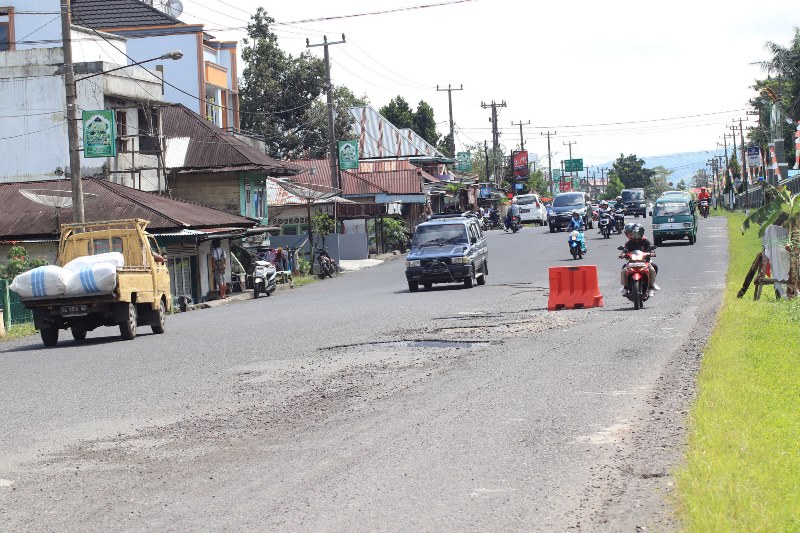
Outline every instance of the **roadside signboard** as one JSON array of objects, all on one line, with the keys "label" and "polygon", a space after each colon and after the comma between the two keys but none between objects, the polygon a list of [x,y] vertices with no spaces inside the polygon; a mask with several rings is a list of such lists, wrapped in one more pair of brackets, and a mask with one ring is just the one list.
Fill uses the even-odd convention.
[{"label": "roadside signboard", "polygon": [[584,170],[583,159],[569,159],[564,161],[565,167],[565,172],[579,172]]},{"label": "roadside signboard", "polygon": [[516,182],[515,185],[515,190],[523,190],[524,186],[524,183],[520,182]]},{"label": "roadside signboard", "polygon": [[472,172],[472,166],[471,153],[468,151],[464,152],[458,152],[456,155],[456,168],[457,172]]},{"label": "roadside signboard", "polygon": [[512,152],[513,170],[513,177],[528,177],[529,174],[528,169],[528,152],[524,150],[522,151],[516,151]]},{"label": "roadside signboard", "polygon": [[115,118],[113,110],[96,110],[92,111],[83,111],[82,115],[83,131],[84,157],[89,158],[114,157],[117,155]]},{"label": "roadside signboard", "polygon": [[756,167],[760,166],[760,151],[759,147],[754,146],[747,148],[747,166],[752,167]]},{"label": "roadside signboard", "polygon": [[338,150],[339,170],[357,170],[359,165],[358,156],[358,146],[356,140],[338,141]]}]

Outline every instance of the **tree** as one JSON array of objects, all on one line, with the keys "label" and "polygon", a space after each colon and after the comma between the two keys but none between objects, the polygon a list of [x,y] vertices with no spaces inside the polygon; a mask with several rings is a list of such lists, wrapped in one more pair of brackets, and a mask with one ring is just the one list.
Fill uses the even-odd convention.
[{"label": "tree", "polygon": [[414,113],[407,101],[398,95],[387,104],[379,109],[379,113],[396,127],[400,129],[414,129]]},{"label": "tree", "polygon": [[[303,144],[305,151],[304,157],[313,158],[323,158],[328,155],[327,104],[323,99],[317,99],[308,110],[303,120],[308,126],[306,135]],[[334,109],[334,135],[336,140],[344,140],[354,138],[351,126],[352,118],[348,110],[352,107],[360,107],[369,105],[368,97],[364,95],[357,97],[347,86],[336,86],[333,93]]]},{"label": "tree", "polygon": [[40,259],[31,259],[26,249],[21,246],[15,245],[10,248],[7,257],[8,263],[4,265],[0,263],[0,279],[12,279],[19,274],[40,266],[46,265],[47,261]]},{"label": "tree", "polygon": [[653,168],[654,174],[649,187],[645,188],[646,196],[652,198],[656,198],[659,196],[665,191],[670,189],[669,177],[675,172],[660,165]]},{"label": "tree", "polygon": [[[730,159],[729,166],[733,181],[734,180],[741,177],[741,169],[737,158],[735,152]],[[731,186],[735,188],[735,184],[732,183]],[[739,192],[738,190],[735,192]]]},{"label": "tree", "polygon": [[610,175],[607,185],[606,189],[606,193],[602,195],[602,199],[614,199],[619,196],[622,190],[626,187],[622,182],[617,175]]},{"label": "tree", "polygon": [[268,154],[275,158],[297,157],[302,154],[304,137],[308,134],[306,129],[309,125],[314,126],[319,118],[315,116],[312,124],[307,123],[309,109],[324,90],[325,76],[323,61],[306,52],[295,58],[279,48],[277,38],[271,27],[274,21],[263,8],[259,8],[246,28],[248,37],[243,40],[242,58],[246,64],[240,84],[240,100],[242,129],[264,136]]},{"label": "tree", "polygon": [[322,239],[322,248],[325,249],[325,240],[328,235],[336,231],[336,223],[335,219],[326,213],[322,212],[319,212],[312,216],[312,229],[313,235]]},{"label": "tree", "polygon": [[[410,234],[403,221],[388,217],[382,217],[378,226],[381,228],[382,241],[385,247],[392,249],[405,249],[405,246],[408,241]],[[370,220],[368,224],[368,231],[370,235],[370,242],[375,244],[375,220]]]},{"label": "tree", "polygon": [[436,130],[436,122],[434,116],[433,108],[422,99],[418,104],[417,108],[413,118],[414,125],[412,129],[430,144],[435,147],[439,142],[440,136]]},{"label": "tree", "polygon": [[618,177],[623,184],[625,188],[648,188],[651,184],[651,180],[655,173],[653,169],[644,168],[645,163],[643,159],[638,159],[634,153],[626,157],[622,153],[619,158],[614,162],[612,168],[609,173],[610,178],[614,176]]},{"label": "tree", "polygon": [[438,144],[437,149],[440,152],[449,156],[455,157],[456,154],[450,154],[450,150],[451,136],[449,132],[448,134],[442,136]]},{"label": "tree", "polygon": [[543,196],[549,197],[550,195],[548,191],[549,185],[542,169],[537,169],[536,171],[530,172],[525,184],[526,188],[533,193],[537,193]]},{"label": "tree", "polygon": [[705,169],[698,169],[692,177],[691,182],[692,186],[696,188],[703,188],[701,187],[709,188],[712,181],[712,177],[710,173]]},{"label": "tree", "polygon": [[789,273],[787,287],[787,294],[788,298],[794,298],[800,289],[800,194],[793,195],[783,187],[777,188],[764,182],[765,192],[769,202],[764,206],[752,212],[744,221],[742,227],[742,234],[753,224],[760,224],[759,237],[763,237],[767,227],[776,222],[780,218],[785,220],[781,225],[788,230],[789,240],[787,247],[789,254]]},{"label": "tree", "polygon": [[486,167],[486,156],[488,154],[489,174],[492,173],[495,165],[500,169],[504,168],[507,164],[507,158],[500,147],[496,152],[489,147],[485,153],[484,146],[480,144],[475,145],[466,145],[465,148],[470,154],[472,165],[472,170],[469,174],[477,177],[479,182],[484,182],[489,181],[487,176]]}]

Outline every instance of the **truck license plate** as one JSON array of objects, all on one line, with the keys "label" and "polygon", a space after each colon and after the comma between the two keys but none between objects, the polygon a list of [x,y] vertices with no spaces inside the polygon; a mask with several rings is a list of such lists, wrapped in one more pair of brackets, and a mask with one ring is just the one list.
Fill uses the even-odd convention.
[{"label": "truck license plate", "polygon": [[63,317],[78,316],[88,315],[88,309],[87,305],[68,305],[66,306],[61,306],[61,314]]}]

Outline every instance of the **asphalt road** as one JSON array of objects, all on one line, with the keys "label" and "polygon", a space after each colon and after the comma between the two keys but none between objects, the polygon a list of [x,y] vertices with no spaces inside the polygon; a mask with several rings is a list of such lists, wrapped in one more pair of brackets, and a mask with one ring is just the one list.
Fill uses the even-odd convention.
[{"label": "asphalt road", "polygon": [[0,522],[5,530],[97,530],[492,531],[634,530],[635,526],[676,529],[667,498],[672,485],[670,471],[679,460],[701,347],[720,303],[727,262],[725,221],[702,219],[697,244],[667,243],[658,250],[660,292],[638,311],[618,293],[621,235],[605,240],[589,229],[589,254],[579,263],[597,265],[605,304],[602,308],[547,313],[548,267],[572,265],[564,233],[550,234],[546,228],[526,227],[517,235],[489,232],[490,272],[487,286],[465,289],[442,286],[408,293],[401,259],[262,299],[169,317],[166,334],[157,337],[142,327],[136,341],[120,341],[114,328],[99,328],[81,345],[65,339],[54,349],[43,349],[37,337],[0,345],[0,450]]}]

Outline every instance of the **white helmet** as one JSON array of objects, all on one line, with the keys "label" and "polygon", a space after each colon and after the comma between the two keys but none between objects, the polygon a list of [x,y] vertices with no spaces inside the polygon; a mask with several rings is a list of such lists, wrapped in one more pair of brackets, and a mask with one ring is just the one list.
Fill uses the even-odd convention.
[{"label": "white helmet", "polygon": [[518,202],[518,201],[517,197],[513,197],[511,201],[512,204],[517,204]]}]

